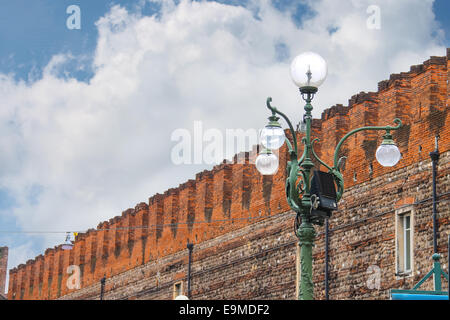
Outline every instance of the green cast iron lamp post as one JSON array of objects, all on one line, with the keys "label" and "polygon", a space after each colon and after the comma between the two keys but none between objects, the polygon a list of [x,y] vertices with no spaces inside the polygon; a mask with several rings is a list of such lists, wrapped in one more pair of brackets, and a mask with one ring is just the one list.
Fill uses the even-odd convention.
[{"label": "green cast iron lamp post", "polygon": [[[327,64],[321,56],[311,52],[307,52],[296,57],[291,64],[291,76],[294,83],[299,87],[301,96],[306,103],[304,108],[305,112],[302,125],[304,136],[301,141],[304,146],[302,155],[299,157],[297,138],[296,132],[287,116],[271,105],[272,99],[267,98],[267,107],[273,113],[269,118],[269,123],[261,132],[261,143],[265,149],[258,155],[255,164],[259,172],[264,175],[274,175],[278,169],[278,159],[272,150],[277,150],[286,142],[289,152],[289,160],[287,165],[286,194],[288,204],[301,220],[300,226],[296,227],[296,232],[301,248],[301,275],[298,300],[310,300],[314,298],[312,274],[312,251],[316,234],[314,227],[315,221],[312,217],[311,213],[314,206],[311,191],[312,170],[314,166],[313,159],[315,159],[328,170],[328,173],[332,175],[336,188],[336,203],[340,200],[344,191],[344,182],[340,167],[343,157],[339,158],[339,152],[342,145],[348,137],[360,131],[367,130],[382,130],[386,131],[381,145],[376,152],[377,161],[383,166],[391,167],[397,164],[401,157],[400,152],[393,140],[391,134],[391,130],[397,130],[403,125],[399,119],[395,119],[396,126],[374,127],[364,127],[356,129],[348,133],[340,140],[334,152],[334,164],[330,166],[323,162],[314,151],[314,143],[320,140],[311,138],[312,107],[311,103],[321,84],[325,81],[327,74]],[[292,138],[292,142],[285,136],[284,131],[278,121],[280,119],[277,115],[281,116],[287,122]]]}]

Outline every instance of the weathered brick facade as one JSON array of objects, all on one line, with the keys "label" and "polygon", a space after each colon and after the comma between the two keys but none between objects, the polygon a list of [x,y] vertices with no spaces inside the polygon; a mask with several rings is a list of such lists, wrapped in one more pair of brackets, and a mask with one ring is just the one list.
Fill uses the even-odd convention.
[{"label": "weathered brick facade", "polygon": [[[274,177],[262,177],[253,165],[258,149],[242,154],[246,161],[242,164],[222,164],[211,170],[197,174],[195,179],[155,196],[118,216],[77,237],[73,251],[64,251],[59,247],[47,249],[45,253],[10,271],[8,299],[99,299],[100,279],[106,275],[105,299],[173,299],[173,285],[182,280],[185,294],[188,256],[186,242],[194,242],[192,273],[192,299],[294,299],[296,295],[297,267],[297,242],[293,230],[293,215],[285,200],[284,187],[287,152],[284,146],[279,153],[280,169]],[[321,119],[313,119],[313,136],[321,139],[315,150],[325,162],[331,163],[334,149],[340,138],[348,131],[361,126],[393,124],[393,119],[399,117],[405,126],[393,135],[402,153],[402,160],[394,168],[383,168],[375,160],[375,151],[381,140],[382,132],[361,132],[346,141],[341,152],[348,157],[344,170],[346,191],[337,210],[330,220],[330,299],[387,299],[390,288],[411,288],[432,266],[430,258],[433,251],[432,230],[432,188],[430,152],[434,150],[435,135],[440,135],[439,148],[441,155],[438,167],[438,248],[447,272],[447,236],[450,230],[450,160],[449,111],[450,48],[446,57],[434,57],[404,73],[391,75],[390,79],[379,83],[378,92],[361,93],[352,97],[348,106],[337,105],[323,112]],[[398,210],[409,208],[414,217],[413,232],[414,247],[412,275],[407,277],[396,275],[396,222]],[[317,228],[318,236],[314,250],[314,269],[315,295],[318,300],[324,298],[324,228]],[[67,267],[74,264],[82,269],[81,290],[69,290],[65,284],[69,276],[66,272]],[[366,284],[372,267],[380,271],[380,288],[372,288]],[[431,283],[426,283],[424,289],[431,289]]]}]

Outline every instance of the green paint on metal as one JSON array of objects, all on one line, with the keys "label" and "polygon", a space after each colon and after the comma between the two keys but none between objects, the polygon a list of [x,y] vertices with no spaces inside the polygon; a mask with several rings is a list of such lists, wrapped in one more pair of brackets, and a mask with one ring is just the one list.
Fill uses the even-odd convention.
[{"label": "green paint on metal", "polygon": [[433,291],[415,290],[408,290],[396,289],[392,289],[390,290],[391,294],[394,293],[413,294],[423,294],[440,295],[448,295],[448,293],[444,291]]},{"label": "green paint on metal", "polygon": [[434,287],[435,291],[441,291],[442,289],[442,277],[444,277],[448,282],[449,278],[448,276],[442,269],[439,261],[441,257],[439,254],[435,253],[432,257],[433,261],[433,269],[424,276],[413,288],[413,290],[417,290],[423,283],[433,275],[434,275]]},{"label": "green paint on metal", "polygon": [[[342,158],[338,159],[339,152],[343,144],[347,138],[356,133],[365,130],[385,130],[386,132],[384,143],[389,143],[392,138],[390,134],[390,130],[397,130],[402,127],[402,122],[398,119],[393,120],[398,126],[370,127],[364,127],[353,130],[344,136],[338,144],[334,153],[334,163],[332,167],[328,165],[318,157],[313,148],[314,143],[319,142],[319,139],[311,139],[312,115],[313,108],[311,103],[318,88],[310,87],[305,87],[300,89],[301,94],[306,103],[305,107],[304,122],[306,125],[306,130],[305,135],[301,141],[304,146],[302,155],[298,158],[298,145],[296,133],[289,118],[275,107],[271,105],[272,101],[271,97],[267,98],[266,105],[273,115],[268,119],[272,122],[268,125],[279,125],[277,115],[281,116],[288,124],[292,139],[292,143],[286,136],[286,142],[289,152],[289,160],[287,164],[286,193],[286,199],[291,209],[297,213],[301,218],[302,222],[296,232],[301,248],[301,275],[300,279],[298,299],[305,300],[310,300],[314,299],[314,287],[312,279],[312,251],[316,235],[311,215],[311,210],[312,206],[310,189],[312,176],[312,170],[315,166],[313,160],[324,166],[332,175],[337,187],[337,201],[341,200],[344,190],[344,179],[341,173],[341,164]],[[268,149],[261,152],[266,153],[270,152]]]},{"label": "green paint on metal", "polygon": [[[433,267],[411,290],[397,289],[391,289],[391,295],[396,293],[405,294],[418,294],[439,295],[448,295],[448,292],[442,291],[442,277],[449,281],[449,275],[443,271],[441,267],[440,260],[441,256],[436,253],[432,255],[433,263]],[[427,280],[434,275],[434,291],[428,291],[418,290],[423,284]]]}]

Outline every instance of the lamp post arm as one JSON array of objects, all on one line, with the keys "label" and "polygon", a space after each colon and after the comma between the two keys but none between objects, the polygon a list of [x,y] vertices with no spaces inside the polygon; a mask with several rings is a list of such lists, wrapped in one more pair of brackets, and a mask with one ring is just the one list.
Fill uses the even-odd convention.
[{"label": "lamp post arm", "polygon": [[271,106],[272,98],[268,96],[266,104],[268,109],[274,114],[276,113],[277,114],[284,118],[288,125],[293,138],[293,146],[295,154],[299,153],[298,152],[297,141],[296,133],[292,125],[292,124],[286,115],[278,110],[277,109],[276,107]]},{"label": "lamp post arm", "polygon": [[289,205],[295,212],[300,212],[300,208],[299,191],[297,188],[298,187],[296,183],[298,178],[299,167],[297,159],[292,157],[290,162],[288,162],[287,171],[288,176],[286,180],[286,198]]},{"label": "lamp post arm", "polygon": [[291,143],[287,137],[286,136],[285,140],[288,147],[289,153],[291,154],[296,152],[294,151]]},{"label": "lamp post arm", "polygon": [[315,138],[311,143],[311,150],[313,155],[316,160],[330,171],[332,171],[332,168],[319,158],[314,149],[314,144],[315,142],[319,142],[320,140],[319,138]]},{"label": "lamp post arm", "polygon": [[398,125],[394,127],[390,126],[378,127],[374,126],[362,127],[349,132],[341,139],[336,148],[334,154],[334,164],[333,169],[340,171],[338,167],[338,163],[339,159],[338,158],[340,149],[342,145],[346,140],[348,138],[354,134],[361,131],[372,130],[383,130],[387,131],[396,130],[400,129],[402,127],[402,123],[400,119],[397,118],[393,121]]},{"label": "lamp post arm", "polygon": [[302,163],[306,156],[307,147],[306,149],[307,142],[306,137],[303,137],[302,140],[302,142],[304,145],[302,156],[299,158],[298,163]]}]

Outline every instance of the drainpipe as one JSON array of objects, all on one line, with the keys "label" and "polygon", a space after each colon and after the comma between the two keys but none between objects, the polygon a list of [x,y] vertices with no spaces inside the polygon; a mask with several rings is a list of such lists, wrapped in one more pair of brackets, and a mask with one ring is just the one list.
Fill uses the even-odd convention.
[{"label": "drainpipe", "polygon": [[329,224],[328,219],[325,219],[325,300],[329,300]]},{"label": "drainpipe", "polygon": [[435,151],[431,152],[430,155],[432,162],[432,188],[433,196],[432,194],[433,204],[433,247],[434,253],[437,253],[437,227],[438,229],[437,220],[437,194],[436,190],[437,170],[437,166],[440,154],[439,155],[438,144],[439,136],[435,136],[435,147],[436,147]]},{"label": "drainpipe", "polygon": [[104,292],[104,288],[106,280],[106,276],[104,276],[100,281],[101,285],[100,300],[103,300]]},{"label": "drainpipe", "polygon": [[187,296],[190,300],[191,298],[191,269],[192,259],[193,243],[189,243],[188,241],[187,246],[187,248],[189,251],[188,265],[187,282]]}]

